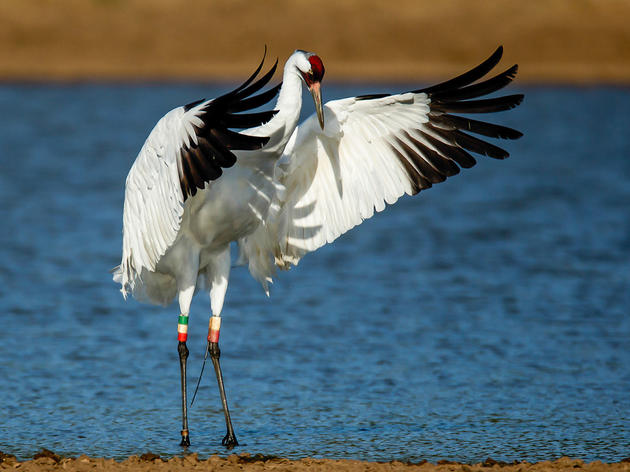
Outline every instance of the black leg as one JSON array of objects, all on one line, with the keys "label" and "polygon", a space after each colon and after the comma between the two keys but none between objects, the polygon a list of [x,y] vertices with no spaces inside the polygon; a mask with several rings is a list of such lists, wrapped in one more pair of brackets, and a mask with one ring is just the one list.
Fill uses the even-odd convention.
[{"label": "black leg", "polygon": [[189,353],[185,341],[180,341],[178,347],[179,358],[180,362],[181,382],[182,404],[182,428],[181,435],[182,437],[180,446],[186,447],[190,445],[187,415],[187,400],[186,377],[186,363]]},{"label": "black leg", "polygon": [[238,445],[238,443],[232,425],[229,411],[225,392],[222,373],[219,360],[220,356],[220,351],[218,342],[209,342],[208,348],[214,368],[220,393],[222,405],[224,412],[227,430],[227,433],[222,441],[222,445],[226,446],[229,450]]}]

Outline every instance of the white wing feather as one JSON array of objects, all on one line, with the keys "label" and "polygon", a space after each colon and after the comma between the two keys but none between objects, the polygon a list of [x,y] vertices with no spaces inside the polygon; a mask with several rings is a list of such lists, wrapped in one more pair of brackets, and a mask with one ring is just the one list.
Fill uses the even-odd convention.
[{"label": "white wing feather", "polygon": [[125,197],[123,219],[123,253],[121,265],[114,269],[114,279],[122,285],[121,291],[125,296],[130,292],[142,299],[142,294],[135,291],[143,285],[138,282],[143,270],[154,271],[160,259],[173,244],[178,234],[184,209],[184,201],[178,175],[177,162],[181,148],[192,140],[196,140],[194,126],[200,127],[201,121],[197,115],[199,111],[207,102],[203,102],[186,112],[182,106],[172,110],[159,120],[142,147],[126,179]]},{"label": "white wing feather", "polygon": [[429,99],[425,93],[405,93],[372,100],[362,100],[355,97],[329,102],[324,106],[325,118],[325,130],[321,130],[316,116],[312,115],[295,131],[276,167],[276,180],[284,189],[271,209],[267,221],[251,235],[240,241],[242,261],[248,261],[251,274],[261,282],[266,290],[275,269],[270,259],[273,254],[277,266],[284,269],[297,264],[305,254],[333,241],[344,233],[380,211],[406,193],[411,195],[417,192],[401,160],[392,149],[395,137],[428,121]]},{"label": "white wing feather", "polygon": [[297,264],[303,255],[331,242],[350,229],[384,209],[387,204],[393,204],[401,195],[415,193],[405,167],[392,149],[393,137],[401,135],[403,131],[419,127],[428,120],[429,102],[426,94],[406,93],[373,100],[360,100],[352,98],[330,102],[325,105],[325,132],[320,129],[315,117],[311,117],[299,128],[278,165],[280,182],[287,188],[278,220],[276,257],[278,265]]}]

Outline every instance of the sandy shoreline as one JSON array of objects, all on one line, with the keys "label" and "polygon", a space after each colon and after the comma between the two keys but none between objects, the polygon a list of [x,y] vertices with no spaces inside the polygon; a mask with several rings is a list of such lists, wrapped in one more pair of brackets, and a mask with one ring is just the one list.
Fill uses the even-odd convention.
[{"label": "sandy shoreline", "polygon": [[276,0],[249,2],[242,0],[190,0],[184,3],[174,0],[25,0],[0,3],[0,81],[87,80],[238,80],[251,72],[260,59],[265,43],[269,48],[270,56],[284,61],[295,48],[316,51],[324,59],[328,80],[381,81],[435,80],[459,73],[483,60],[500,44],[505,45],[505,67],[517,62],[520,66],[520,80],[532,82],[593,83],[630,83],[630,29],[626,26],[630,11],[630,2],[622,0],[548,0],[544,2],[524,2],[517,0],[494,2],[400,0],[396,3],[373,0],[321,0],[317,2]]},{"label": "sandy shoreline", "polygon": [[465,464],[447,461],[440,461],[436,464],[427,462],[413,463],[406,463],[398,461],[384,462],[370,462],[354,460],[339,460],[307,458],[294,460],[258,455],[236,454],[223,458],[214,455],[205,460],[199,460],[196,454],[165,460],[154,454],[146,453],[140,456],[132,456],[122,461],[100,458],[93,458],[83,455],[76,458],[65,458],[44,449],[31,460],[18,461],[12,456],[0,452],[0,470],[17,469],[38,472],[43,471],[62,470],[82,472],[93,469],[104,470],[109,472],[134,470],[147,472],[168,470],[172,471],[187,470],[210,471],[214,470],[233,471],[239,470],[252,471],[272,470],[277,471],[325,471],[329,470],[342,471],[396,471],[400,470],[430,472],[487,472],[491,470],[501,470],[501,472],[556,472],[580,469],[590,472],[630,472],[630,458],[616,463],[603,463],[598,461],[587,463],[581,460],[564,457],[554,461],[544,461],[536,463],[519,462],[509,463],[498,462],[491,459],[475,464]]}]

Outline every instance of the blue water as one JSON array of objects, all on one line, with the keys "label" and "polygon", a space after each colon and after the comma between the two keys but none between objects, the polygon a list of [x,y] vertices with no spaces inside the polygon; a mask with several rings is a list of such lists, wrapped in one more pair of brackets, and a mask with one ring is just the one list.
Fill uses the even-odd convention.
[{"label": "blue water", "polygon": [[[232,271],[222,326],[222,363],[240,452],[335,458],[480,461],[489,456],[502,460],[544,460],[564,455],[614,462],[630,455],[630,210],[630,90],[621,88],[514,88],[527,94],[524,105],[498,119],[525,132],[521,141],[504,143],[513,155],[506,162],[480,158],[477,166],[415,197],[406,199],[301,262],[300,266],[278,277],[269,300],[243,268]],[[123,300],[107,272],[120,261],[124,177],[151,127],[169,108],[227,90],[227,86],[177,84],[143,85],[76,84],[72,85],[0,85],[0,305],[3,321],[0,348],[0,449],[26,459],[43,447],[68,455],[87,454],[117,458],[149,451],[166,455],[179,454],[180,406],[176,343],[177,305],[161,308]],[[196,403],[190,412],[191,450],[203,456],[225,452],[219,443],[225,432],[213,371],[207,370]],[[194,385],[204,351],[209,305],[203,294],[193,304],[190,329],[190,383]],[[326,98],[384,90],[380,87],[327,85]]]}]

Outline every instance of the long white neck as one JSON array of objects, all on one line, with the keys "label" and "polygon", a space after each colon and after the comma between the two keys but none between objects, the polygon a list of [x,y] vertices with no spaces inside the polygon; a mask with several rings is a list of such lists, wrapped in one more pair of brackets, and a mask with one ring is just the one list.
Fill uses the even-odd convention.
[{"label": "long white neck", "polygon": [[302,102],[302,89],[303,83],[292,56],[287,62],[284,69],[283,78],[283,84],[281,88],[275,108],[279,114],[283,114],[290,119],[296,124],[300,114]]},{"label": "long white neck", "polygon": [[302,101],[302,88],[303,82],[296,67],[294,56],[291,56],[287,61],[284,68],[283,79],[283,83],[274,109],[278,111],[274,117],[266,124],[261,127],[260,133],[269,136],[270,140],[264,149],[269,152],[281,153],[292,134],[297,126],[300,116]]}]

